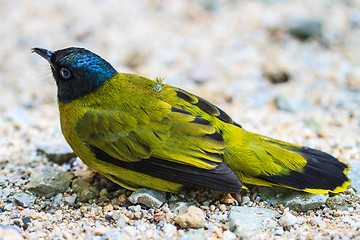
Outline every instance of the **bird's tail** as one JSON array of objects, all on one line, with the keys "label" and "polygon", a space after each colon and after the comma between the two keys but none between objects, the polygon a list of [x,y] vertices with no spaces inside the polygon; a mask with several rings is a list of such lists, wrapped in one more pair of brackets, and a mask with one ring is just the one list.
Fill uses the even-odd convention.
[{"label": "bird's tail", "polygon": [[350,184],[350,180],[346,177],[349,166],[341,162],[332,156],[321,151],[310,148],[297,145],[291,144],[241,130],[247,135],[246,139],[247,145],[246,150],[242,149],[241,152],[246,153],[238,159],[236,166],[239,179],[245,184],[249,184],[269,186],[280,186],[312,193],[326,193],[330,192],[335,193],[345,191]]}]

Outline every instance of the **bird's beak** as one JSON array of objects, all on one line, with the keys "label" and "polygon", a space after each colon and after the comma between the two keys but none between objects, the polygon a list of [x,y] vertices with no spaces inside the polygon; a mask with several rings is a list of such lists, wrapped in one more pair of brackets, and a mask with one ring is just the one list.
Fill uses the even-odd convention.
[{"label": "bird's beak", "polygon": [[55,52],[46,49],[38,48],[32,48],[32,52],[34,52],[38,54],[47,60],[50,64],[52,67],[51,57],[54,53]]}]

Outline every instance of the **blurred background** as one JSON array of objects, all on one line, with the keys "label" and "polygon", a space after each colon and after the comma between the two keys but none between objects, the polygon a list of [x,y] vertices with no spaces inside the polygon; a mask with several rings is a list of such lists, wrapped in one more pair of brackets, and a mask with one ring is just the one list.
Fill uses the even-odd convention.
[{"label": "blurred background", "polygon": [[170,0],[166,1],[146,0],[119,1],[101,0],[55,1],[1,0],[0,5],[0,42],[0,161],[6,160],[18,164],[31,164],[40,144],[61,148],[67,147],[60,132],[56,99],[56,89],[48,64],[39,56],[31,53],[31,48],[40,47],[55,50],[72,46],[84,47],[98,54],[110,62],[118,71],[139,74],[150,78],[165,77],[166,83],[188,90],[209,100],[227,112],[245,129],[283,140],[311,146],[331,153],[345,161],[359,160],[360,127],[360,0],[339,1],[323,0],[242,0],[206,0],[190,1]]}]

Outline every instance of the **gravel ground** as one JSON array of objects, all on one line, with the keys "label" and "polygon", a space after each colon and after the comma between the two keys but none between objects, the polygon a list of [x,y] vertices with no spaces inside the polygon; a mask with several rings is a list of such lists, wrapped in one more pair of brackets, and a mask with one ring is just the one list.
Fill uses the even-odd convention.
[{"label": "gravel ground", "polygon": [[[0,53],[0,168],[0,239],[233,239],[237,237],[261,239],[360,239],[360,153],[360,1],[301,0],[225,1],[208,0],[190,1],[140,1],[18,1],[0,1],[0,36],[1,40]],[[134,73],[152,78],[165,77],[167,83],[186,89],[211,101],[223,109],[247,130],[291,142],[309,146],[328,152],[353,166],[352,187],[343,194],[321,197],[317,205],[300,209],[286,203],[274,203],[257,189],[244,193],[241,204],[225,194],[204,190],[187,189],[177,195],[148,191],[133,193],[120,188],[87,169],[79,159],[74,159],[60,131],[56,97],[56,88],[47,63],[37,55],[31,53],[31,47],[41,47],[55,50],[69,46],[78,46],[87,48],[107,59],[118,71]],[[136,194],[150,195],[148,203],[136,199]]]}]

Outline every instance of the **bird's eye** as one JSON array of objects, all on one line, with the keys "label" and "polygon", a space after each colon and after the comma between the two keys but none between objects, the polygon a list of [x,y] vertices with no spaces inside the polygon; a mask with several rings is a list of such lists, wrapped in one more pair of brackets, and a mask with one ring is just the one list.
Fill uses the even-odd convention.
[{"label": "bird's eye", "polygon": [[72,75],[69,69],[68,68],[64,68],[64,67],[60,69],[60,74],[63,79],[66,80],[70,79]]}]

